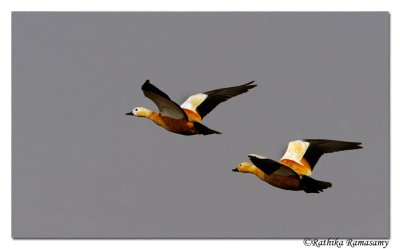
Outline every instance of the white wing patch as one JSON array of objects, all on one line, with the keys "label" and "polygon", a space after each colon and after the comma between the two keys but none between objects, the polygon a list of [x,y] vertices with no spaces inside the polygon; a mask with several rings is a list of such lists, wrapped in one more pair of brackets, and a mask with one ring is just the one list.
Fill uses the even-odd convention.
[{"label": "white wing patch", "polygon": [[310,144],[311,143],[300,140],[297,140],[295,141],[291,141],[288,146],[286,153],[284,155],[281,159],[282,160],[291,160],[301,165],[303,165],[303,163],[301,161],[307,150]]},{"label": "white wing patch", "polygon": [[201,94],[196,94],[189,97],[181,106],[181,108],[189,109],[190,110],[196,112],[197,107],[208,97],[206,94],[200,93]]},{"label": "white wing patch", "polygon": [[255,157],[261,159],[269,159],[267,157],[255,154],[250,154],[247,156]]}]

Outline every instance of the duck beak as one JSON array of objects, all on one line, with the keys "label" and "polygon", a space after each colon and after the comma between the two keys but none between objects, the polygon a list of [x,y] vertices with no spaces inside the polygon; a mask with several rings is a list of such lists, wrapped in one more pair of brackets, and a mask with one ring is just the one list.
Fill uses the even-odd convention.
[{"label": "duck beak", "polygon": [[128,115],[132,115],[133,117],[133,113],[132,112],[128,112],[128,113],[125,114]]},{"label": "duck beak", "polygon": [[240,171],[236,168],[232,169],[233,172],[238,172]]}]

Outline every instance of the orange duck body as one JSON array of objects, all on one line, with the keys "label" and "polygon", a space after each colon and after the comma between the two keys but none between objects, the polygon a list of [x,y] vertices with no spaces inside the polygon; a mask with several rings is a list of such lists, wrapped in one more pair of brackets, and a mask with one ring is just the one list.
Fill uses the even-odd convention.
[{"label": "orange duck body", "polygon": [[233,97],[246,92],[250,89],[254,88],[257,85],[252,85],[253,81],[239,86],[217,89],[210,91],[193,95],[188,98],[182,105],[179,105],[170,99],[169,96],[153,85],[152,85],[148,79],[142,86],[143,93],[156,104],[159,110],[158,113],[143,107],[137,107],[125,114],[135,116],[151,119],[153,122],[171,132],[184,135],[192,135],[199,134],[203,135],[218,134],[222,134],[219,132],[211,129],[201,124],[202,119],[219,104]]},{"label": "orange duck body", "polygon": [[194,135],[198,133],[198,132],[194,127],[194,123],[191,121],[189,121],[181,119],[175,119],[167,116],[163,116],[158,113],[154,113],[148,118],[150,119],[155,123],[160,126],[171,132],[184,135]]}]

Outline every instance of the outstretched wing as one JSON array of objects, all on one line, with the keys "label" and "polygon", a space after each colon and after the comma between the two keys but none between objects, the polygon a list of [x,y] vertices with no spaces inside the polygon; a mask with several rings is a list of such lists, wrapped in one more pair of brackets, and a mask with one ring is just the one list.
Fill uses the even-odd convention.
[{"label": "outstretched wing", "polygon": [[143,90],[145,96],[153,101],[157,106],[159,110],[161,115],[166,116],[177,119],[183,119],[187,120],[188,119],[186,114],[178,104],[177,104],[169,98],[169,96],[150,83],[148,79],[142,86],[142,90]]},{"label": "outstretched wing", "polygon": [[313,169],[316,164],[321,156],[326,153],[331,153],[341,151],[359,149],[363,148],[360,142],[351,142],[334,140],[316,139],[303,139],[310,144],[305,154],[304,153],[304,157]]},{"label": "outstretched wing", "polygon": [[288,167],[280,163],[260,155],[253,154],[249,154],[248,156],[252,163],[265,173],[268,175],[273,174],[275,174],[283,176],[288,176],[299,177],[297,173]]},{"label": "outstretched wing", "polygon": [[301,175],[310,175],[311,172],[321,156],[326,153],[330,153],[340,151],[358,149],[362,148],[358,142],[350,142],[333,140],[315,139],[305,139],[303,140],[299,140],[291,141],[288,146],[286,152],[280,161],[283,164],[288,166]]},{"label": "outstretched wing", "polygon": [[203,118],[210,112],[218,105],[223,102],[233,97],[246,92],[250,89],[255,87],[258,85],[252,84],[255,81],[251,81],[251,82],[238,86],[219,89],[193,95],[188,98],[180,107],[196,112]]}]

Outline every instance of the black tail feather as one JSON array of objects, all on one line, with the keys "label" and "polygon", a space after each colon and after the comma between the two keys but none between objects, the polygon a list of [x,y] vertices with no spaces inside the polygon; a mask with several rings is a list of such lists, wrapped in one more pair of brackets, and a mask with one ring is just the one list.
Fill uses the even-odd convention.
[{"label": "black tail feather", "polygon": [[198,133],[204,135],[217,134],[221,134],[220,132],[213,130],[200,123],[196,122],[192,122],[194,123],[194,126]]},{"label": "black tail feather", "polygon": [[316,193],[323,192],[323,190],[331,187],[333,185],[329,182],[319,181],[307,176],[303,176],[300,183],[302,187],[303,190],[307,193]]}]

